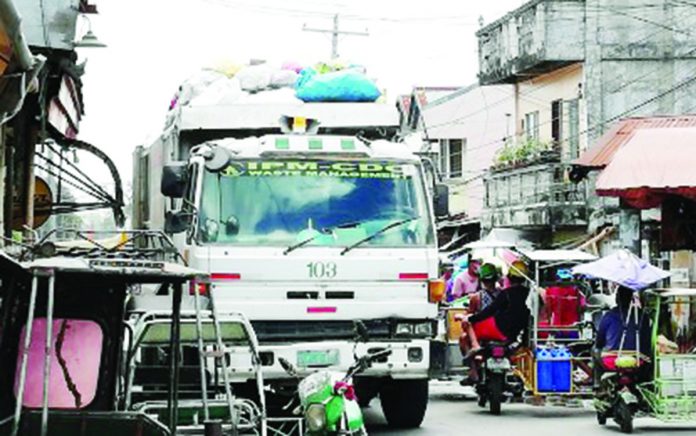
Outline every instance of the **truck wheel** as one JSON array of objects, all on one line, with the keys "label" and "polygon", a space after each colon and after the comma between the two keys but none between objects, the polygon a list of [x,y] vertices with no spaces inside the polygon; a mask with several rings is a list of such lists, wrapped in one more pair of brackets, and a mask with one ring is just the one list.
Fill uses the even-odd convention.
[{"label": "truck wheel", "polygon": [[379,394],[380,384],[379,379],[358,378],[354,380],[354,387],[359,406],[362,408],[367,408],[372,400]]},{"label": "truck wheel", "polygon": [[380,398],[383,412],[390,427],[403,429],[418,428],[421,424],[424,418],[428,401],[428,380],[424,379],[422,380],[392,380],[385,383],[380,393]]},{"label": "truck wheel", "polygon": [[491,414],[496,415],[500,415],[501,411],[501,404],[503,397],[503,386],[504,382],[502,374],[492,374],[488,380],[489,408]]}]

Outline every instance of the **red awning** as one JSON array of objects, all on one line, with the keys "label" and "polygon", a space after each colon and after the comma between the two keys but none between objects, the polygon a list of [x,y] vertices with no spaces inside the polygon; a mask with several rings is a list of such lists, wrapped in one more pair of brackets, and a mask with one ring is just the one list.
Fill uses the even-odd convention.
[{"label": "red awning", "polygon": [[663,116],[647,117],[627,118],[620,121],[599,139],[595,145],[586,151],[577,159],[572,164],[575,166],[599,169],[607,166],[612,160],[617,151],[629,142],[636,132],[645,129],[667,129],[687,127],[696,127],[696,115],[682,115],[678,116]]},{"label": "red awning", "polygon": [[641,129],[634,132],[631,137],[615,154],[597,180],[596,189],[598,195],[622,197],[630,206],[643,209],[660,206],[665,194],[675,194],[696,200],[696,127],[682,127],[684,128],[654,129]]}]

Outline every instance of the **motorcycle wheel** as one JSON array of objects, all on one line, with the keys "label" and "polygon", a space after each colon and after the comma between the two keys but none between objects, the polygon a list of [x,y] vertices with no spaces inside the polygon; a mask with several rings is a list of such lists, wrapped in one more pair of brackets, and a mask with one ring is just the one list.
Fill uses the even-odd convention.
[{"label": "motorcycle wheel", "polygon": [[615,421],[619,425],[621,432],[626,433],[633,433],[633,414],[629,406],[623,401],[619,401],[615,407],[614,416]]},{"label": "motorcycle wheel", "polygon": [[607,421],[607,417],[604,413],[600,412],[597,412],[596,415],[597,421],[599,425],[605,425]]},{"label": "motorcycle wheel", "polygon": [[489,410],[491,414],[496,415],[500,415],[501,411],[501,404],[503,396],[503,390],[504,380],[502,374],[491,374],[488,380],[488,392]]}]

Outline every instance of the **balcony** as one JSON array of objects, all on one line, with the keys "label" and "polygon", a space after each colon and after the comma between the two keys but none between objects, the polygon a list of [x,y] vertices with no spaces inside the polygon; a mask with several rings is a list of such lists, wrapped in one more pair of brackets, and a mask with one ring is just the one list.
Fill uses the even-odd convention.
[{"label": "balcony", "polygon": [[481,226],[488,229],[496,227],[526,228],[530,229],[583,227],[588,225],[587,187],[584,181],[578,184],[567,181],[566,175],[566,166],[558,162],[541,162],[519,167],[493,171],[485,178],[486,196]]},{"label": "balcony", "polygon": [[481,85],[489,85],[505,83],[514,83],[532,78],[584,59],[585,21],[585,0],[532,0],[498,20],[484,27],[477,32],[479,47],[479,81]]}]

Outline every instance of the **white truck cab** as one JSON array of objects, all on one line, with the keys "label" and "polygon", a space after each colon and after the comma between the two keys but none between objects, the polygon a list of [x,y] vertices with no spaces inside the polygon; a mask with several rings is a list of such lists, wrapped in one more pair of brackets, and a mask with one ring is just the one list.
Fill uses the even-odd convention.
[{"label": "white truck cab", "polygon": [[[242,312],[251,321],[259,340],[265,381],[286,385],[289,377],[278,362],[282,356],[306,373],[331,366],[345,371],[355,355],[390,348],[392,354],[363,373],[355,383],[362,404],[379,394],[388,423],[400,427],[419,427],[426,409],[431,354],[429,350],[437,328],[437,306],[430,294],[441,292],[435,230],[435,207],[446,208],[446,192],[440,192],[439,203],[432,200],[438,190],[421,159],[401,143],[384,140],[368,140],[356,135],[330,135],[306,132],[314,121],[290,116],[284,133],[238,138],[211,139],[191,148],[186,161],[162,166],[162,194],[172,199],[164,228],[174,236],[190,266],[210,273],[211,283],[198,285],[202,291],[212,293],[218,312]],[[370,333],[370,341],[354,346],[353,320],[362,320]],[[234,373],[231,377],[240,384],[252,379],[253,374]]]}]

